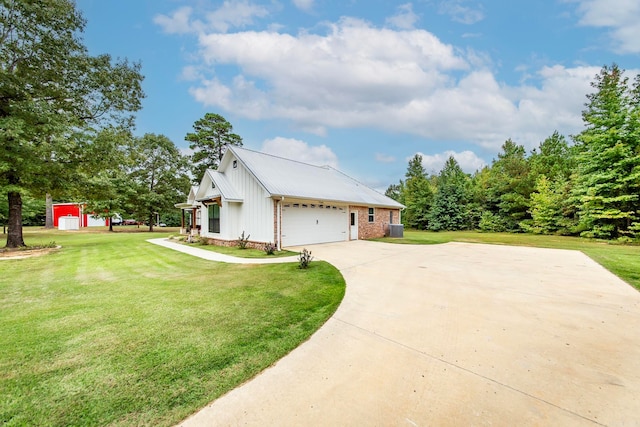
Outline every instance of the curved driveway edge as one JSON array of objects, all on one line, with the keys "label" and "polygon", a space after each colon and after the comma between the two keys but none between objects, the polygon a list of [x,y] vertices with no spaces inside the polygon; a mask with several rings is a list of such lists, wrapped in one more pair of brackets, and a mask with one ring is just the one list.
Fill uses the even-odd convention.
[{"label": "curved driveway edge", "polygon": [[370,426],[551,425],[574,426],[606,425],[611,426],[638,425],[640,418],[640,293],[580,252],[576,251],[459,243],[429,246],[400,245],[358,241],[311,246],[313,255],[334,264],[344,275],[347,285],[346,297],[332,318],[306,342],[252,380],[225,395],[183,422],[182,426],[288,426],[363,425]]},{"label": "curved driveway edge", "polygon": [[264,264],[277,263],[298,262],[298,256],[267,258],[246,258],[236,257],[207,250],[175,242],[165,238],[147,239],[147,241],[150,243],[174,250],[204,259],[218,262],[242,264]]}]

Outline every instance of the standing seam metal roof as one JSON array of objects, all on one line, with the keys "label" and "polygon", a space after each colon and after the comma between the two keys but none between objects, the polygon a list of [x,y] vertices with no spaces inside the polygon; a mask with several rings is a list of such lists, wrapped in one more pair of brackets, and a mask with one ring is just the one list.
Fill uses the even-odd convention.
[{"label": "standing seam metal roof", "polygon": [[[313,200],[343,202],[358,205],[400,208],[405,208],[402,204],[372,189],[330,166],[316,166],[255,151],[242,148],[229,146],[227,151],[231,151],[238,159],[247,168],[272,196],[280,196]],[[225,167],[229,166],[228,161]]]}]

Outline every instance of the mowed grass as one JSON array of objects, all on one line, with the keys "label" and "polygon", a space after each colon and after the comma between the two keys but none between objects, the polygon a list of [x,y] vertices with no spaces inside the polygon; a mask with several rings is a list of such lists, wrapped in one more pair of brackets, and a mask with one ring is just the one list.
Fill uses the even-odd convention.
[{"label": "mowed grass", "polygon": [[309,270],[299,270],[296,263],[264,265],[230,265],[202,260],[148,243],[145,239],[169,235],[163,231],[127,233],[45,232],[25,231],[25,241],[31,245],[54,241],[63,247],[53,254],[18,260],[0,260],[0,372],[0,424],[7,426],[173,425],[265,369],[304,341],[328,319],[342,300],[346,284],[339,272],[326,262],[313,262]]},{"label": "mowed grass", "polygon": [[410,230],[404,230],[404,238],[385,238],[376,240],[405,244],[440,244],[454,241],[461,242],[496,244],[577,250],[581,251],[640,291],[640,245],[625,245],[604,241],[575,237],[506,233],[486,233],[471,231],[439,232],[433,232]]}]

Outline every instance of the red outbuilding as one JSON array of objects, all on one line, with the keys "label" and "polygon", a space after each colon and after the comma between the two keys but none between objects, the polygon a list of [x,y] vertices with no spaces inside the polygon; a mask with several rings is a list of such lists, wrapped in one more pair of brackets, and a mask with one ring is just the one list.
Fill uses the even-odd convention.
[{"label": "red outbuilding", "polygon": [[60,228],[60,218],[65,217],[78,218],[78,226],[81,228],[95,226],[109,226],[109,218],[106,219],[92,216],[92,214],[86,212],[86,205],[81,203],[55,203],[52,205],[53,211],[53,219],[54,227]]}]

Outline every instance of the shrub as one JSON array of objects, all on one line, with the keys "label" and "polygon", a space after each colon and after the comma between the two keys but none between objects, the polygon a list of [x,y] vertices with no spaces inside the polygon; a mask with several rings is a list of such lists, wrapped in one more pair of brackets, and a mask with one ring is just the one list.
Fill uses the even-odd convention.
[{"label": "shrub", "polygon": [[310,251],[303,249],[303,250],[299,255],[299,267],[300,269],[304,269],[308,268],[313,258]]},{"label": "shrub", "polygon": [[277,248],[275,245],[269,242],[270,243],[265,244],[263,249],[267,255],[273,255]]},{"label": "shrub", "polygon": [[237,240],[238,246],[241,249],[246,249],[247,247],[248,241],[249,243],[250,234],[245,237],[245,232],[243,231],[241,235]]}]

